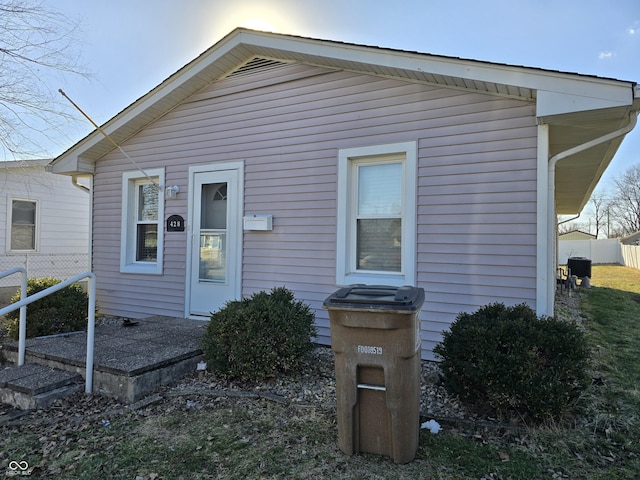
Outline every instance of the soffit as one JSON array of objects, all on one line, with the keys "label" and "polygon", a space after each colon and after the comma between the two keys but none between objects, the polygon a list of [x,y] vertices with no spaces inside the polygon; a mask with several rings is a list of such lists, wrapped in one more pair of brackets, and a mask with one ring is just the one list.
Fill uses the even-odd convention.
[{"label": "soffit", "polygon": [[[600,179],[616,153],[624,137],[620,137],[595,146],[589,149],[559,161],[556,165],[555,183],[556,199],[556,209],[558,214],[566,215],[579,213],[587,202]],[[631,107],[614,108],[590,111],[552,117],[546,119],[549,126],[549,153],[550,157],[615,131],[627,125],[630,120],[630,114],[634,114]]]},{"label": "soffit", "polygon": [[622,140],[620,138],[614,141],[607,142],[568,158],[559,161],[556,166],[555,187],[556,210],[559,215],[577,214],[583,209]]}]

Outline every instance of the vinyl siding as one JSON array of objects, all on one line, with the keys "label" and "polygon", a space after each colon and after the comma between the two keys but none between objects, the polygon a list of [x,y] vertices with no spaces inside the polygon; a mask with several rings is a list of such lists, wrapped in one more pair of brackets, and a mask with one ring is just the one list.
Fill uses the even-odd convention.
[{"label": "vinyl siding", "polygon": [[535,169],[536,143],[533,116],[511,116],[523,110],[515,107],[497,118],[485,111],[493,120],[465,128],[456,135],[449,134],[422,140],[420,144],[418,235],[418,282],[427,292],[426,316],[423,326],[423,347],[429,352],[441,338],[440,332],[447,328],[458,313],[473,311],[483,305],[497,301],[513,304],[525,302],[534,307],[536,279],[536,173]]},{"label": "vinyl siding", "polygon": [[[320,342],[329,343],[328,317],[321,302],[335,290],[337,153],[340,148],[418,141],[418,211],[417,284],[427,292],[422,314],[424,356],[430,358],[430,350],[457,313],[494,301],[535,303],[536,179],[536,130],[533,104],[500,97],[294,64],[217,81],[130,139],[122,148],[143,168],[165,167],[166,184],[180,186],[179,198],[165,202],[165,217],[178,213],[187,219],[188,166],[239,160],[244,160],[244,214],[273,213],[272,232],[244,232],[242,248],[242,295],[284,284],[316,311]],[[94,269],[98,276],[99,304],[105,313],[138,316],[161,314],[182,316],[184,310],[186,233],[165,233],[163,276],[119,274],[121,187],[122,172],[135,169],[115,151],[97,163],[95,184]]]}]

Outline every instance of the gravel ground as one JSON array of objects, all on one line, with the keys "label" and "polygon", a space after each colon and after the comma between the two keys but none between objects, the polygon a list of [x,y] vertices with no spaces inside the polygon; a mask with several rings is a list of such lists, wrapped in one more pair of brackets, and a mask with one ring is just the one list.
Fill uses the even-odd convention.
[{"label": "gravel ground", "polygon": [[[202,395],[206,397],[221,397],[257,396],[279,402],[311,405],[334,406],[336,402],[333,353],[329,347],[318,347],[311,356],[302,374],[272,379],[266,382],[254,383],[231,382],[220,378],[209,372],[194,372],[175,382],[159,389],[147,399],[135,405],[127,407],[109,398],[79,394],[60,400],[51,408],[35,413],[21,412],[0,403],[0,425],[18,417],[24,421],[46,422],[59,417],[61,413],[75,417],[96,416],[128,411],[132,408],[147,409],[149,414],[160,414],[164,408],[171,408],[171,402],[182,401],[186,395]],[[453,424],[487,421],[468,411],[459,401],[448,393],[442,385],[438,363],[422,361],[421,396],[421,413],[423,417]],[[583,317],[580,308],[580,291],[574,291],[556,296],[557,316],[580,323]],[[114,322],[122,322],[121,318],[102,318],[97,321],[97,325]]]},{"label": "gravel ground", "polygon": [[[334,406],[336,402],[335,380],[333,354],[329,347],[318,347],[313,353],[303,374],[287,377],[282,377],[258,384],[228,382],[208,373],[190,375],[171,387],[172,392],[200,390],[219,391],[241,391],[259,394],[266,393],[280,397],[287,402],[313,405]],[[438,366],[433,362],[422,361],[421,395],[421,413],[432,418],[438,417],[465,418],[467,414],[457,400],[449,395],[441,384]]]},{"label": "gravel ground", "polygon": [[[191,395],[209,397],[235,397],[248,396],[261,397],[278,402],[304,405],[335,406],[336,400],[333,353],[329,347],[319,347],[312,353],[303,373],[292,376],[285,376],[258,383],[236,382],[228,381],[208,372],[194,372],[171,384],[160,388],[146,399],[133,406],[125,406],[112,399],[99,396],[87,396],[81,393],[59,400],[50,408],[36,412],[21,412],[9,406],[0,404],[0,424],[14,421],[18,418],[23,422],[47,423],[49,420],[54,421],[62,415],[74,417],[99,416],[128,411],[132,408],[137,409],[151,409],[148,414],[161,413],[164,408],[172,408],[170,404],[178,399]],[[459,402],[448,394],[441,384],[437,363],[422,361],[421,397],[421,413],[430,418],[442,418],[461,419],[470,417]]]}]

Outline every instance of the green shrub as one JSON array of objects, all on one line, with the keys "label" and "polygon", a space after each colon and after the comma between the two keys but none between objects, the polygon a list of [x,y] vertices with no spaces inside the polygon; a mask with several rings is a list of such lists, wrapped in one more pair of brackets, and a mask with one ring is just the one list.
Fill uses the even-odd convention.
[{"label": "green shrub", "polygon": [[[74,284],[27,305],[27,338],[77,331],[85,329],[87,323],[88,297],[79,284]],[[61,282],[48,276],[47,278],[30,278],[27,282],[27,297],[35,294]],[[6,315],[9,321],[8,328],[9,338],[18,339],[19,333],[19,309]],[[20,289],[11,297],[11,304],[20,300]]]},{"label": "green shrub", "polygon": [[443,340],[433,351],[442,358],[441,368],[445,385],[449,391],[457,395],[465,402],[477,408],[502,417],[519,417],[523,420],[534,423],[558,418],[570,408],[589,383],[588,371],[589,349],[584,335],[575,324],[548,317],[538,318],[533,310],[524,304],[510,307],[495,303],[483,307],[473,314],[460,313],[448,332],[443,333]]},{"label": "green shrub", "polygon": [[220,311],[213,313],[201,344],[206,361],[211,370],[226,377],[247,380],[260,380],[274,375],[279,372],[288,373],[299,369],[305,357],[313,348],[312,337],[316,335],[316,329],[314,325],[314,315],[308,306],[294,299],[293,293],[284,287],[273,288],[270,293],[260,292],[246,299],[228,302]]}]

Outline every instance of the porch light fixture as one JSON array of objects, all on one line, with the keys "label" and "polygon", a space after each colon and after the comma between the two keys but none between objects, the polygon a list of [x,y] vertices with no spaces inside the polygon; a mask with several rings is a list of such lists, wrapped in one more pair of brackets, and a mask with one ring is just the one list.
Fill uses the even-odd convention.
[{"label": "porch light fixture", "polygon": [[166,187],[165,192],[165,199],[173,199],[177,198],[177,195],[180,190],[178,185],[174,185],[172,186]]}]

